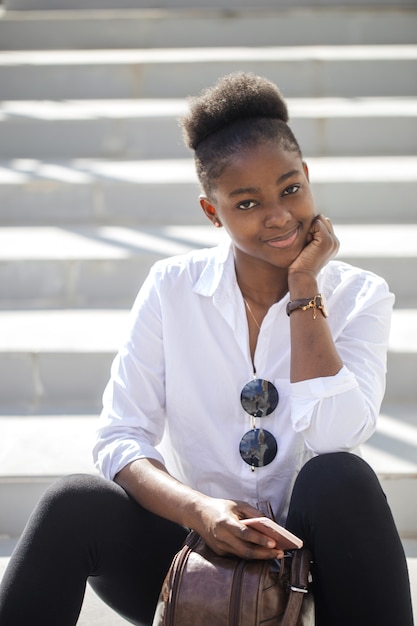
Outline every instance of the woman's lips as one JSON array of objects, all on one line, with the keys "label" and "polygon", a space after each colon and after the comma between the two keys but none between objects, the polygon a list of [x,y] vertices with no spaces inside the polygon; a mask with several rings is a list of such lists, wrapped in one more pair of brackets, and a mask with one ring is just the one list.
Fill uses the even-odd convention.
[{"label": "woman's lips", "polygon": [[296,239],[298,234],[298,228],[288,234],[282,237],[266,240],[266,244],[272,247],[277,248],[284,248],[288,247],[292,245]]}]

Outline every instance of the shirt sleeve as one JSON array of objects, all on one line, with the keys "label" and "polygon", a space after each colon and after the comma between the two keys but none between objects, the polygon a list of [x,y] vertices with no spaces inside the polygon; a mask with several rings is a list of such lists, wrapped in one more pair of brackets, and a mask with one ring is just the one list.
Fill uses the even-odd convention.
[{"label": "shirt sleeve", "polygon": [[[302,381],[291,384],[291,417],[294,430],[303,434],[307,447],[317,454],[340,451],[350,451],[360,446],[374,433],[385,389],[386,363],[391,317],[394,298],[384,280],[367,272],[366,279],[351,301],[352,305],[346,305],[347,298],[340,300],[345,302],[344,306],[334,307],[335,318],[332,330],[336,346],[344,366],[335,376]],[[332,315],[330,307],[328,315]]]},{"label": "shirt sleeve", "polygon": [[165,372],[159,300],[155,270],[152,270],[141,289],[132,310],[126,339],[113,362],[110,379],[103,394],[103,406],[93,452],[93,456],[96,467],[104,477],[113,480],[115,474],[132,461],[143,458],[150,458],[165,462],[156,448],[163,434],[165,419]]}]

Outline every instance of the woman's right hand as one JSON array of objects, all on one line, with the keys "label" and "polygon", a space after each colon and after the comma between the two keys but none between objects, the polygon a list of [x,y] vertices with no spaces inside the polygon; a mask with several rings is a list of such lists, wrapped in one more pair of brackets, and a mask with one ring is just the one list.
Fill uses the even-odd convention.
[{"label": "woman's right hand", "polygon": [[291,283],[291,276],[302,274],[306,274],[312,278],[316,279],[321,269],[337,254],[339,247],[339,241],[335,234],[331,221],[322,215],[317,215],[311,223],[306,245],[289,267],[289,283]]},{"label": "woman's right hand", "polygon": [[207,497],[200,511],[199,522],[194,525],[194,529],[215,552],[220,555],[232,554],[245,559],[268,559],[283,558],[283,551],[275,548],[275,541],[263,534],[243,524],[240,520],[247,518],[260,517],[260,511],[246,503]]},{"label": "woman's right hand", "polygon": [[231,554],[247,559],[265,559],[282,558],[283,553],[275,548],[275,542],[263,534],[246,526],[240,520],[247,518],[259,517],[260,512],[246,503],[214,498],[210,497],[187,486],[172,477],[160,461],[152,459],[140,459],[132,462],[123,468],[115,477],[115,481],[123,487],[140,505],[156,514],[195,530],[218,555]]}]

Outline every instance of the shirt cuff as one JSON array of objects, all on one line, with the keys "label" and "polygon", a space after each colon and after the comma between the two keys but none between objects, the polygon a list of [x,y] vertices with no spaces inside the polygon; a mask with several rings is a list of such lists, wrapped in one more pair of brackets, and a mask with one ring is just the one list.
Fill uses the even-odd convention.
[{"label": "shirt cuff", "polygon": [[291,411],[291,419],[293,427],[296,432],[300,432],[306,429],[310,426],[312,415],[315,407],[322,399],[332,397],[346,392],[359,387],[358,382],[353,374],[344,365],[339,372],[334,376],[317,378],[291,383],[291,395],[290,399]]},{"label": "shirt cuff", "polygon": [[115,445],[114,450],[110,451],[106,447],[103,451],[99,451],[97,455],[96,465],[101,474],[106,478],[110,480],[114,480],[115,475],[130,463],[136,460],[147,458],[157,460],[164,464],[164,460],[162,456],[152,445],[144,443],[138,444],[138,442],[126,440],[121,443],[119,442]]}]

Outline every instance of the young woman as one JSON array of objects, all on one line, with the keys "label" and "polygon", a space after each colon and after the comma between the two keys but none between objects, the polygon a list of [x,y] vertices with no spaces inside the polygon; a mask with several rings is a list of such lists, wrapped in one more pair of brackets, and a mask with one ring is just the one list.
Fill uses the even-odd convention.
[{"label": "young woman", "polygon": [[413,623],[406,561],[392,516],[374,472],[354,451],[373,433],[384,391],[387,342],[393,298],[382,278],[332,259],[339,246],[330,220],[317,213],[300,148],[289,127],[286,105],[278,89],[266,79],[242,72],[226,77],[193,101],[183,124],[186,141],[193,151],[202,191],[200,206],[215,228],[224,228],[229,239],[218,246],[156,263],[135,301],[124,346],[116,357],[107,389],[94,455],[103,477],[72,476],[58,482],[40,501],[9,564],[0,596],[0,623],[4,626],[40,623],[44,626],[76,624],[87,579],[103,599],[133,624],[150,624],[164,574],[190,527],[196,530],[216,552],[234,554],[247,559],[268,559],[282,556],[275,543],[240,520],[260,515],[256,505],[269,500],[277,520],[303,539],[312,552],[317,626],[409,626]]}]

